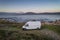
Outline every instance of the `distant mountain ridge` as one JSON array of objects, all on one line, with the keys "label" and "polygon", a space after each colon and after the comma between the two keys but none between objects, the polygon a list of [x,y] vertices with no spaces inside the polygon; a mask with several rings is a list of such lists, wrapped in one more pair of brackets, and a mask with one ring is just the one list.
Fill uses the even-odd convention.
[{"label": "distant mountain ridge", "polygon": [[29,15],[34,15],[32,14],[39,15],[54,15],[55,14],[60,15],[60,12],[48,13],[49,12],[43,13],[36,13],[32,12],[28,12],[24,14]]},{"label": "distant mountain ridge", "polygon": [[0,12],[0,15],[60,15],[60,12],[56,12],[50,13],[46,12],[48,13],[36,13],[32,12],[20,13],[12,13],[4,12]]}]

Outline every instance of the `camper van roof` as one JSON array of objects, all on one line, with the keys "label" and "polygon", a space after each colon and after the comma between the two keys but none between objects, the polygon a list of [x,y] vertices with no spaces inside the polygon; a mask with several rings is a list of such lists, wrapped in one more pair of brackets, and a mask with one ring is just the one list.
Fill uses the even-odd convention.
[{"label": "camper van roof", "polygon": [[39,21],[27,21],[30,22],[41,22]]},{"label": "camper van roof", "polygon": [[32,22],[36,23],[40,23],[40,21],[29,21],[26,23],[34,23]]}]

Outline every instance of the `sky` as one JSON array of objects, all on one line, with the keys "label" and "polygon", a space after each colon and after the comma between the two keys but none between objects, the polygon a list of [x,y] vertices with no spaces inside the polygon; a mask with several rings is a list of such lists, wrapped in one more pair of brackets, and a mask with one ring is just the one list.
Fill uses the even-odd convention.
[{"label": "sky", "polygon": [[60,0],[0,0],[0,12],[38,12],[36,13],[43,12],[60,12]]}]

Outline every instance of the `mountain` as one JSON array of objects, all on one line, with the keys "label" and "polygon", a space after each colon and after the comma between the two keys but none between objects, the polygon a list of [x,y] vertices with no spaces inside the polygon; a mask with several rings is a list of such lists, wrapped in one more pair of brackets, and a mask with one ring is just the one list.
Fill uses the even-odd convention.
[{"label": "mountain", "polygon": [[0,12],[0,15],[20,15],[20,13],[12,13],[4,12]]},{"label": "mountain", "polygon": [[28,12],[21,15],[60,15],[60,12],[56,12],[50,13],[47,12],[43,13],[36,13],[32,12]]},{"label": "mountain", "polygon": [[0,15],[60,15],[60,12],[48,13],[49,12],[45,13],[36,13],[32,12],[20,13],[12,13],[4,12],[0,12]]}]

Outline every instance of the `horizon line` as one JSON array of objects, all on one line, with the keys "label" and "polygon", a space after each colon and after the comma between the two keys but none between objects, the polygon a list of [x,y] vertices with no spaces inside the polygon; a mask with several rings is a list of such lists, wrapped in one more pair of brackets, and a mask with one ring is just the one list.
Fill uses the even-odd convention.
[{"label": "horizon line", "polygon": [[60,13],[60,12],[4,12],[7,13]]}]

